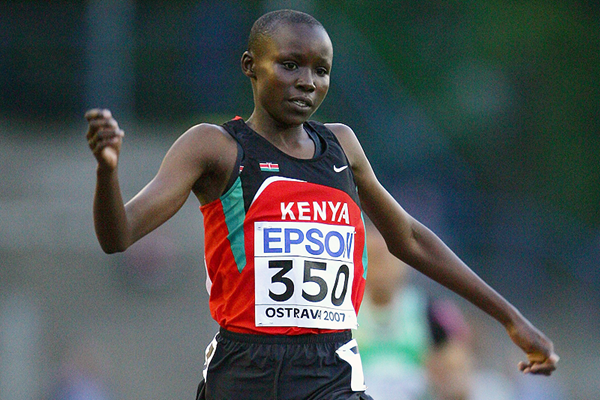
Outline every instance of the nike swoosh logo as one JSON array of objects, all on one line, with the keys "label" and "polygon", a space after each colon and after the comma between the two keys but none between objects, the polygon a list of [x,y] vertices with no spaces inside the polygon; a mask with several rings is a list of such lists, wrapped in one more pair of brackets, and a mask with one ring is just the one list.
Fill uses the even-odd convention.
[{"label": "nike swoosh logo", "polygon": [[334,164],[333,169],[336,173],[337,173],[341,172],[347,168],[348,168],[348,165],[347,165],[340,167],[336,167]]}]

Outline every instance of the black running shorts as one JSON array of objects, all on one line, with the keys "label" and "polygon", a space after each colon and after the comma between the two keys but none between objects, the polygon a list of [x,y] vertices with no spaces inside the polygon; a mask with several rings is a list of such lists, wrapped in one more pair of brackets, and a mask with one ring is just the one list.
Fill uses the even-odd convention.
[{"label": "black running shorts", "polygon": [[352,339],[350,331],[338,333],[293,336],[275,335],[252,335],[235,333],[221,329],[207,349],[204,377],[198,388],[197,400],[370,400],[374,400],[364,393],[365,388],[361,365],[356,342]]}]

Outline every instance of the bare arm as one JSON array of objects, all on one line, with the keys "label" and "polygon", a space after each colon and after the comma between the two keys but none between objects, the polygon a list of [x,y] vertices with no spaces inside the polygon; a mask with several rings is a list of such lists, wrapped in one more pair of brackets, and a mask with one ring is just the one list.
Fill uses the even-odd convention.
[{"label": "bare arm", "polygon": [[[126,250],[129,246],[171,218],[183,206],[193,188],[200,201],[207,202],[218,196],[224,187],[228,174],[234,166],[236,148],[232,138],[222,132],[218,126],[204,124],[195,126],[182,135],[173,145],[167,153],[156,176],[135,196],[124,205],[118,178],[118,163],[123,137],[123,133],[109,111],[95,109],[85,113],[89,123],[87,135],[89,145],[98,162],[97,171],[97,181],[93,205],[95,230],[102,249],[108,253],[112,253]],[[197,185],[198,181],[204,185]]]},{"label": "bare arm", "polygon": [[334,132],[340,141],[349,159],[358,187],[362,208],[383,236],[391,253],[417,270],[466,299],[503,324],[513,341],[527,353],[529,362],[519,364],[520,371],[549,375],[556,367],[558,357],[554,352],[552,342],[533,326],[521,315],[519,311],[480,278],[431,231],[408,214],[385,189],[378,181],[354,133],[346,126],[339,124],[332,124],[328,127]]}]

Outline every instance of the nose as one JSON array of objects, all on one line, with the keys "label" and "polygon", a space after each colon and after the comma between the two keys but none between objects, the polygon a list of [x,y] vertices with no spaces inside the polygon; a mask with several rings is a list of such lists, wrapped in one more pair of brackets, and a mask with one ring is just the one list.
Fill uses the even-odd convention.
[{"label": "nose", "polygon": [[309,68],[304,68],[301,73],[296,82],[296,86],[301,89],[305,91],[311,92],[315,90],[316,88],[312,72]]}]

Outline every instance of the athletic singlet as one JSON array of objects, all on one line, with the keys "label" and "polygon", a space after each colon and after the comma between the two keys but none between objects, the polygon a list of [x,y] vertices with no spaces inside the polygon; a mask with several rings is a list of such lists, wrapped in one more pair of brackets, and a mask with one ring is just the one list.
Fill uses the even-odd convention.
[{"label": "athletic singlet", "polygon": [[357,328],[357,314],[363,297],[366,274],[365,233],[356,185],[345,154],[335,135],[321,123],[310,121],[303,125],[310,136],[320,141],[322,151],[311,159],[298,159],[284,153],[251,129],[239,117],[222,125],[238,142],[238,164],[232,185],[219,199],[200,207],[204,218],[205,242],[205,258],[211,315],[224,329],[242,333],[291,335],[339,331]]}]

